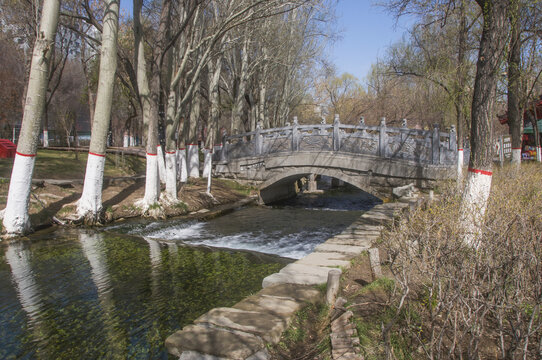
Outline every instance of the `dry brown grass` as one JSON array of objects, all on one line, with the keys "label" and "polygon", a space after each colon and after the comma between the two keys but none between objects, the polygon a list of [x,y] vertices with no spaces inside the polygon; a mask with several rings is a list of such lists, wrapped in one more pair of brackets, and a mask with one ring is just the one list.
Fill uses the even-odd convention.
[{"label": "dry brown grass", "polygon": [[[388,264],[395,281],[389,305],[385,311],[392,314],[382,325],[383,356],[388,358],[471,359],[529,359],[542,358],[542,320],[540,308],[542,300],[542,166],[535,164],[525,164],[518,173],[513,168],[496,169],[483,231],[479,236],[480,246],[474,248],[465,243],[460,220],[460,193],[453,184],[443,184],[440,200],[415,211],[394,225],[383,237],[383,245],[388,255]],[[391,341],[393,335],[401,334],[401,344],[409,349],[401,349],[401,357]]]}]

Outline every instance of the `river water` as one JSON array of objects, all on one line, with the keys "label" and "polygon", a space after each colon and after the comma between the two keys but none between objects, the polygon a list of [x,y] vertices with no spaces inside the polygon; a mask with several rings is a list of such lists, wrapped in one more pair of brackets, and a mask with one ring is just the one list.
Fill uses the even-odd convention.
[{"label": "river water", "polygon": [[83,229],[61,229],[34,234],[25,240],[3,244],[0,248],[0,359],[83,359],[168,358],[163,346],[165,338],[213,307],[230,306],[260,289],[264,277],[279,270],[286,264],[311,252],[315,246],[342,230],[379,200],[361,192],[332,193],[325,196],[307,196],[271,207],[246,207],[224,216],[205,222],[182,219],[170,219],[166,221],[132,221],[95,230]]}]

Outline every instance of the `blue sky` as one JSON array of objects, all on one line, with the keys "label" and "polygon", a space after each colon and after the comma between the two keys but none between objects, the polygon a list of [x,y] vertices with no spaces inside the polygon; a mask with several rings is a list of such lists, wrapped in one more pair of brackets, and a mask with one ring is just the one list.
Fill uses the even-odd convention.
[{"label": "blue sky", "polygon": [[339,0],[336,13],[338,20],[338,26],[342,36],[329,51],[329,59],[336,65],[338,74],[348,72],[363,81],[370,69],[371,65],[376,62],[377,58],[384,55],[388,46],[401,39],[402,35],[405,30],[405,22],[401,21],[396,25],[393,17],[385,12],[383,8],[372,4],[376,1],[368,0]]}]

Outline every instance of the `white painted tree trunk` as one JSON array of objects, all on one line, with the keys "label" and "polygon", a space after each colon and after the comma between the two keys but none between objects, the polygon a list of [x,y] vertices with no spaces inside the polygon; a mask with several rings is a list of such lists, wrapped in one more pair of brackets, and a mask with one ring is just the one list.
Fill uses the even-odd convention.
[{"label": "white painted tree trunk", "polygon": [[147,149],[147,160],[145,193],[144,198],[136,202],[136,206],[140,206],[145,214],[150,206],[157,203],[159,199],[160,189],[157,154],[158,134],[157,113],[153,114],[154,110],[159,111],[152,108],[151,93],[149,87],[149,81],[147,75],[147,61],[144,53],[145,49],[143,38],[143,29],[140,21],[141,9],[143,1],[139,0],[134,1],[133,12],[134,10],[134,47],[137,53],[137,79],[139,96],[141,100],[143,112],[143,122],[147,127],[147,141],[146,145]]},{"label": "white painted tree trunk", "polygon": [[179,178],[181,183],[185,183],[187,182],[188,174],[187,168],[186,153],[186,148],[182,148],[178,150],[178,159],[179,171],[178,169]]},{"label": "white painted tree trunk", "polygon": [[[78,217],[83,217],[90,215],[93,217],[97,217],[101,210],[102,206],[103,175],[105,164],[105,155],[97,154],[89,152],[88,157],[85,175],[85,181],[82,195],[78,203],[77,211]],[[98,121],[98,117],[95,117],[96,121]]]},{"label": "white painted tree trunk", "polygon": [[124,148],[131,146],[129,145],[130,143],[130,139],[128,134],[126,133],[124,133],[123,142],[123,147],[126,147]]},{"label": "white painted tree trunk", "polygon": [[137,146],[135,139],[136,138],[132,135],[130,135],[129,138],[129,146],[132,147]]},{"label": "white painted tree trunk", "polygon": [[158,168],[160,181],[162,184],[166,182],[166,172],[164,156],[163,151],[161,145],[157,145],[157,146]]},{"label": "white painted tree trunk", "polygon": [[6,207],[3,220],[4,230],[9,234],[24,234],[30,232],[30,223],[28,209],[31,187],[32,176],[34,168],[35,156],[29,156],[23,155],[17,152],[15,158],[11,178]]},{"label": "white painted tree trunk", "polygon": [[203,168],[202,177],[207,178],[211,172],[212,170],[212,150],[208,149],[205,149],[204,152],[204,164]]},{"label": "white painted tree trunk", "polygon": [[3,222],[5,232],[11,235],[20,235],[30,231],[28,208],[34,165],[40,127],[40,122],[44,109],[49,73],[49,67],[58,21],[60,6],[60,0],[44,0],[41,22],[38,36],[35,43],[33,53],[22,122],[12,173]]},{"label": "white painted tree trunk", "polygon": [[458,182],[461,182],[463,178],[463,174],[464,158],[464,151],[461,147],[459,150],[458,148],[457,159],[457,178]]},{"label": "white painted tree trunk", "polygon": [[144,198],[140,201],[135,204],[142,206],[146,210],[149,205],[156,203],[159,197],[160,191],[158,176],[158,162],[156,154],[152,154],[146,153],[146,175],[145,194]]},{"label": "white painted tree trunk", "polygon": [[521,148],[512,148],[511,153],[511,163],[516,166],[520,166],[521,164],[522,159],[521,152]]},{"label": "white painted tree trunk", "polygon": [[199,159],[198,144],[188,144],[187,147],[187,167],[188,177],[198,178],[200,177],[199,164]]},{"label": "white painted tree trunk", "polygon": [[465,232],[465,242],[469,245],[475,247],[479,247],[478,240],[486,212],[488,200],[490,193],[492,177],[492,173],[488,171],[469,169],[467,176],[466,183],[461,206],[461,211],[462,221]]},{"label": "white painted tree trunk", "polygon": [[119,2],[115,0],[105,0],[104,5],[105,16],[103,21],[102,42],[96,103],[87,163],[87,167],[82,195],[78,203],[77,212],[78,216],[83,217],[90,223],[98,222],[102,207],[102,198],[103,172],[105,164],[105,159],[109,126],[110,122],[115,77],[117,66],[117,43],[119,8]]},{"label": "white painted tree trunk", "polygon": [[165,157],[165,162],[166,184],[166,194],[167,198],[171,201],[177,201],[177,188],[176,184],[177,180],[177,160],[176,151],[171,152],[167,151]]},{"label": "white painted tree trunk", "polygon": [[44,129],[43,132],[43,147],[48,149],[49,145],[48,130],[46,129]]},{"label": "white painted tree trunk", "polygon": [[537,162],[542,162],[542,147],[538,146],[540,147],[537,147],[537,153],[536,158]]}]

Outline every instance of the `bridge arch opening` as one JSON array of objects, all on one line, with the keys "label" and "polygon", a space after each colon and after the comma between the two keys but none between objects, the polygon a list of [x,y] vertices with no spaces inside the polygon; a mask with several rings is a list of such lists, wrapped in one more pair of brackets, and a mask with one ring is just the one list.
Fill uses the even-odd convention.
[{"label": "bridge arch opening", "polygon": [[297,196],[300,187],[295,185],[297,181],[303,178],[308,178],[312,175],[339,180],[351,186],[375,197],[381,199],[382,195],[369,185],[370,181],[370,175],[366,176],[358,175],[353,176],[340,172],[327,169],[314,169],[316,168],[306,169],[298,168],[285,171],[263,182],[259,187],[260,203],[267,204],[291,198]]}]

